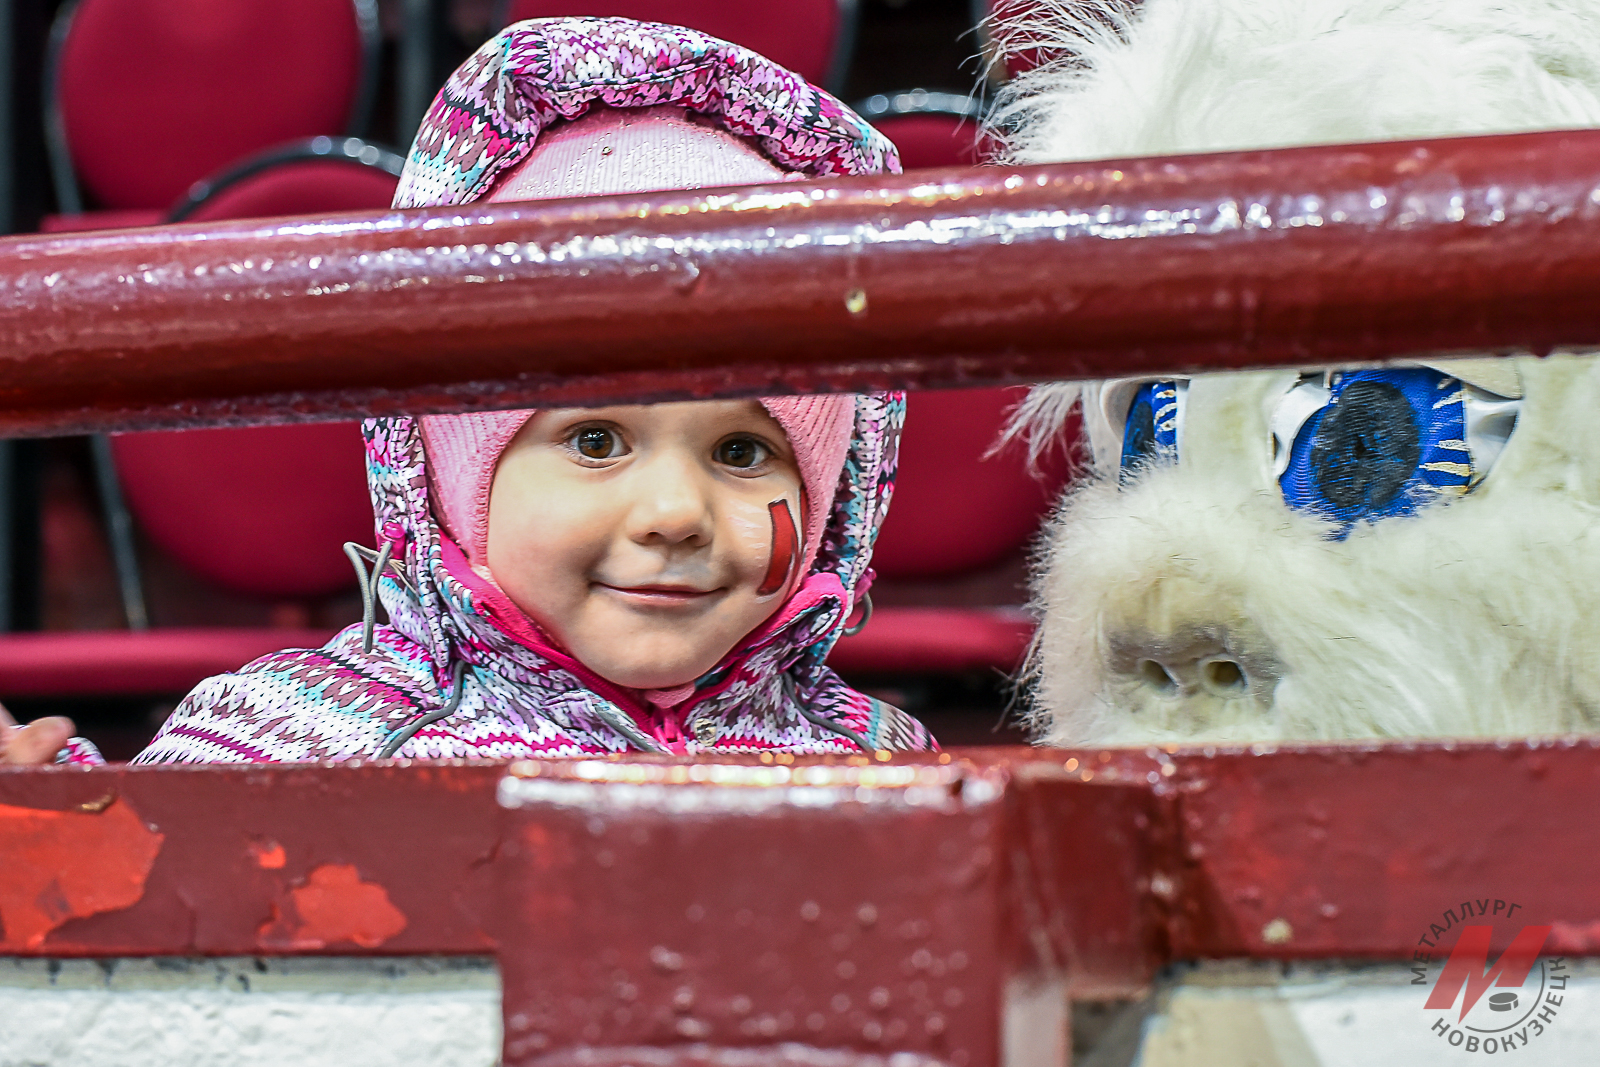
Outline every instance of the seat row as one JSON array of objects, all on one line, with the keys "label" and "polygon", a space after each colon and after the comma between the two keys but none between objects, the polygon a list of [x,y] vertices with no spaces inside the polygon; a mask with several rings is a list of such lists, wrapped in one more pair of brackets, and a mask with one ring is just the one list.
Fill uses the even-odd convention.
[{"label": "seat row", "polygon": [[[388,206],[403,162],[400,153],[365,139],[373,107],[379,40],[376,0],[281,0],[217,4],[188,0],[79,0],[63,9],[52,32],[48,61],[47,134],[60,212],[41,227],[52,232],[267,216],[328,214]],[[127,434],[94,441],[98,483],[128,631],[12,635],[0,641],[0,698],[172,693],[289,643],[320,642],[328,633],[312,628],[151,629],[135,534],[217,589],[293,605],[326,601],[354,585],[341,543],[373,541],[358,429],[349,423]],[[1006,390],[965,390],[912,396],[895,502],[876,553],[879,608],[871,625],[839,645],[833,660],[840,669],[869,673],[1015,669],[1031,629],[1019,609],[1018,563],[1065,471],[1031,475],[1019,454],[985,458],[1016,395]],[[597,14],[681,22],[748,46],[823,84],[839,85],[851,59],[854,0],[799,0],[779,6],[735,0],[632,0],[598,3],[510,0],[499,5],[501,22],[558,15]],[[900,145],[907,169],[970,164],[978,160],[978,106],[969,95],[918,90],[870,96],[857,109]],[[290,611],[281,618],[306,620],[315,613]]]}]

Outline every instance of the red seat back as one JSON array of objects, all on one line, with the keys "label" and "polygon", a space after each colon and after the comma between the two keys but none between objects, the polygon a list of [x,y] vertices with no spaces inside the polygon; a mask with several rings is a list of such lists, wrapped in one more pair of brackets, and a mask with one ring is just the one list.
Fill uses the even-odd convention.
[{"label": "red seat back", "polygon": [[239,592],[286,599],[327,595],[353,585],[353,569],[341,550],[344,541],[373,542],[373,516],[366,490],[363,450],[358,427],[349,423],[143,433],[113,437],[113,451],[130,510],[152,540],[180,562],[217,585]]},{"label": "red seat back", "polygon": [[[238,592],[283,598],[324,596],[352,585],[354,573],[341,548],[345,541],[373,543],[373,516],[366,488],[363,446],[356,423],[127,434],[112,438],[112,451],[130,510],[154,544],[183,565],[220,586]],[[332,212],[383,207],[389,205],[398,179],[379,168],[314,158],[265,168],[220,189],[186,216],[190,221]]]},{"label": "red seat back", "polygon": [[820,85],[827,84],[841,32],[845,32],[839,0],[785,0],[781,3],[756,0],[511,0],[507,22],[559,16],[613,16],[686,26],[750,49]]},{"label": "red seat back", "polygon": [[873,125],[897,146],[904,170],[975,165],[981,160],[976,119],[940,113],[926,112],[884,116],[871,120]]},{"label": "red seat back", "polygon": [[[998,24],[1027,25],[1033,9],[1039,6],[1041,0],[987,0],[985,16],[991,29]],[[1012,47],[1005,56],[1004,73],[1006,77],[1012,77],[1033,69],[1046,59],[1048,54],[1044,48],[1016,48],[1011,41],[1005,40],[1007,35],[1002,33],[1002,42]]]},{"label": "red seat back", "polygon": [[303,160],[257,172],[221,189],[184,217],[191,222],[356,211],[390,205],[399,179],[380,169],[326,160]]},{"label": "red seat back", "polygon": [[1018,443],[989,458],[983,458],[997,440],[1010,409],[1023,397],[1023,390],[1014,388],[917,392],[908,395],[908,413],[901,444],[899,471],[890,509],[874,552],[874,566],[880,576],[891,579],[935,578],[982,570],[1022,550],[1035,534],[1067,475],[1066,463],[1049,462],[1038,477],[1027,470],[1026,450]]},{"label": "red seat back", "polygon": [[81,185],[107,208],[166,208],[192,184],[236,160],[282,141],[344,131],[360,88],[363,58],[361,33],[353,0],[80,0],[59,57],[56,86],[67,146]]}]

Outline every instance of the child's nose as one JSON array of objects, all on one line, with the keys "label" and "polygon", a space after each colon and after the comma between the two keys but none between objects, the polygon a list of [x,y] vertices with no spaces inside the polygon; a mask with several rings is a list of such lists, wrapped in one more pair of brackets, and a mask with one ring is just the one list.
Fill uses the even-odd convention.
[{"label": "child's nose", "polygon": [[662,541],[671,544],[689,543],[700,546],[710,541],[712,521],[709,488],[692,465],[677,460],[648,464],[648,469],[641,469],[634,490],[637,502],[630,512],[631,536],[638,542]]}]

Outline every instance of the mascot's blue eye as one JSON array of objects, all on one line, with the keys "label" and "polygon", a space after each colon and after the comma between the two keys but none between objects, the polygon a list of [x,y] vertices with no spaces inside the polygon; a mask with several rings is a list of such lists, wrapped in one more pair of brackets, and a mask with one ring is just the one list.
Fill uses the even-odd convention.
[{"label": "mascot's blue eye", "polygon": [[1178,454],[1177,430],[1179,403],[1177,384],[1172,380],[1143,383],[1135,393],[1125,422],[1121,454],[1121,481],[1125,483],[1135,477],[1141,468],[1161,463],[1175,462]]},{"label": "mascot's blue eye", "polygon": [[1278,480],[1285,500],[1292,507],[1315,512],[1342,524],[1341,538],[1355,522],[1410,514],[1440,496],[1464,493],[1474,473],[1465,425],[1465,389],[1460,381],[1428,367],[1340,373],[1330,384],[1328,403],[1304,422],[1294,440],[1288,466]]}]

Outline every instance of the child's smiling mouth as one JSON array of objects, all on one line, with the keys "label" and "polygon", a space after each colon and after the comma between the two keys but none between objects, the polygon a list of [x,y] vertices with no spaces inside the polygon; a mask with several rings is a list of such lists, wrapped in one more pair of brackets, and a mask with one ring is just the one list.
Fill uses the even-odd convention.
[{"label": "child's smiling mouth", "polygon": [[723,591],[719,588],[701,589],[686,585],[660,584],[648,584],[633,586],[615,585],[597,580],[594,585],[599,589],[618,595],[627,602],[640,606],[665,607],[684,606],[701,603]]}]

